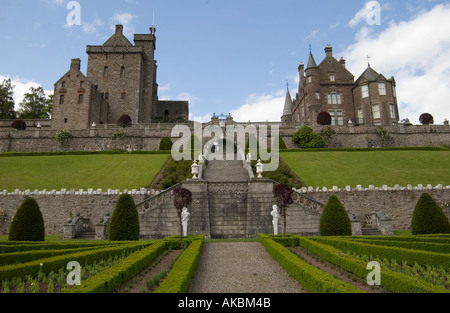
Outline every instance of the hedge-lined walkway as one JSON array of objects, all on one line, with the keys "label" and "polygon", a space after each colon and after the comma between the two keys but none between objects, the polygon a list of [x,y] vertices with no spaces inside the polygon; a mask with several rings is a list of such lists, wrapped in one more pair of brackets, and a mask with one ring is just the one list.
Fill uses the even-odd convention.
[{"label": "hedge-lined walkway", "polygon": [[306,292],[299,283],[286,272],[271,256],[263,246],[258,242],[234,242],[230,243],[205,243],[202,252],[195,275],[191,283],[189,293],[304,293]]}]

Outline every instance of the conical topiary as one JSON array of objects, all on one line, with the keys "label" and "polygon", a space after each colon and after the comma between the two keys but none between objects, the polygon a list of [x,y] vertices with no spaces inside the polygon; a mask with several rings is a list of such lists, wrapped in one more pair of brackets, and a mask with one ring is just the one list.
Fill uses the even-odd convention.
[{"label": "conical topiary", "polygon": [[139,240],[140,234],[139,217],[134,200],[131,195],[127,194],[122,194],[119,198],[114,211],[111,217],[108,227],[108,234],[109,240],[116,241],[135,241]]},{"label": "conical topiary", "polygon": [[417,203],[413,214],[411,226],[413,235],[427,234],[444,233],[450,233],[450,224],[448,219],[444,213],[442,209],[435,201],[430,194],[424,193],[420,198]]},{"label": "conical topiary", "polygon": [[45,227],[43,217],[38,204],[34,198],[27,197],[22,203],[15,214],[9,230],[9,234],[8,241],[45,241]]},{"label": "conical topiary", "polygon": [[352,236],[351,222],[349,217],[344,207],[337,197],[334,195],[329,198],[329,200],[324,209],[322,215],[320,219],[320,224],[319,228],[321,236]]}]

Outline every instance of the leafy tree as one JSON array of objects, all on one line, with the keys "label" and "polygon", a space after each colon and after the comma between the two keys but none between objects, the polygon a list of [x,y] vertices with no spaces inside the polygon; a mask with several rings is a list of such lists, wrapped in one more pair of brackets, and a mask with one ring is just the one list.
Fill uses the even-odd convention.
[{"label": "leafy tree", "polygon": [[130,116],[125,114],[118,119],[117,124],[119,126],[124,128],[131,127],[132,125],[132,120]]},{"label": "leafy tree", "polygon": [[429,125],[434,124],[434,119],[432,115],[428,113],[423,113],[419,118],[420,123],[424,125]]},{"label": "leafy tree", "polygon": [[286,225],[287,207],[293,203],[293,191],[288,185],[284,184],[278,184],[274,186],[273,191],[274,196],[276,201],[276,203],[279,209],[279,212],[283,220],[283,237],[285,236],[286,232]]},{"label": "leafy tree", "polygon": [[423,193],[417,203],[413,214],[411,226],[413,235],[427,234],[444,233],[450,233],[450,226],[449,221],[442,209],[435,201],[431,195],[427,193]]},{"label": "leafy tree", "polygon": [[320,223],[319,228],[321,236],[352,236],[351,222],[349,217],[344,207],[337,197],[338,196],[332,195],[329,200],[324,209],[322,215],[320,219]]},{"label": "leafy tree", "polygon": [[16,117],[16,113],[14,110],[15,105],[13,97],[13,90],[14,86],[11,86],[11,80],[9,79],[4,79],[1,85],[0,86],[0,119],[13,119]]},{"label": "leafy tree", "polygon": [[176,208],[179,219],[180,225],[180,242],[182,242],[183,233],[182,230],[182,216],[183,208],[188,206],[192,201],[192,192],[185,188],[179,187],[174,190],[173,191],[173,197],[174,195],[173,201],[175,208]]},{"label": "leafy tree", "polygon": [[11,128],[12,127],[18,130],[26,130],[26,128],[27,126],[25,121],[21,120],[16,120],[11,124]]},{"label": "leafy tree", "polygon": [[34,198],[27,197],[22,203],[18,209],[14,217],[9,230],[9,234],[8,241],[45,241],[45,227],[43,217],[38,204]]},{"label": "leafy tree", "polygon": [[137,211],[136,206],[134,200],[132,196],[128,194],[122,194],[119,198],[114,211],[111,217],[108,227],[108,234],[109,240],[116,241],[138,241],[140,236],[139,215]]},{"label": "leafy tree", "polygon": [[293,137],[293,141],[301,148],[304,149],[317,148],[321,148],[325,147],[325,142],[321,135],[318,134],[313,131],[310,127],[306,126],[305,126],[295,133]]},{"label": "leafy tree", "polygon": [[30,92],[25,94],[23,100],[20,104],[19,113],[19,118],[24,119],[48,119],[50,116],[48,112],[48,100],[45,95],[44,91],[42,87],[35,88],[31,86]]}]

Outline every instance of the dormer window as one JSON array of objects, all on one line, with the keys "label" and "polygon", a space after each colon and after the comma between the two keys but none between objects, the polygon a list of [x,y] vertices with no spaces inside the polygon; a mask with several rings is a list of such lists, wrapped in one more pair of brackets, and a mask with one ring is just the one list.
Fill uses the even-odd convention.
[{"label": "dormer window", "polygon": [[386,94],[386,84],[384,83],[380,83],[378,84],[379,94],[381,96],[385,96]]},{"label": "dormer window", "polygon": [[335,82],[335,77],[336,79],[335,74],[329,74],[330,83],[331,82]]}]

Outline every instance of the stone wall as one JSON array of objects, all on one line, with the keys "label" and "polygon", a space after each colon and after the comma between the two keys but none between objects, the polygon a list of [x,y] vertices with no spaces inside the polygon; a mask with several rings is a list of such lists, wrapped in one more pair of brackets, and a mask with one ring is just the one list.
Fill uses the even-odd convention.
[{"label": "stone wall", "polygon": [[[90,220],[94,227],[108,214],[112,214],[120,193],[125,192],[132,194],[138,207],[141,223],[141,237],[146,238],[163,238],[167,236],[179,234],[179,220],[173,204],[170,190],[161,193],[147,190],[73,190],[31,191],[0,192],[0,212],[4,212],[6,216],[3,220],[0,215],[0,234],[7,234],[11,219],[26,196],[31,196],[37,200],[44,218],[47,235],[63,235],[63,226],[69,218],[79,215]],[[188,234],[202,234],[216,238],[256,238],[259,233],[269,233],[273,232],[271,212],[274,201],[272,190],[273,183],[265,180],[253,180],[247,185],[245,195],[225,184],[208,186],[206,182],[200,180],[183,182],[183,186],[193,192],[193,201],[189,211],[191,213],[188,230]],[[450,220],[450,187],[433,186],[402,187],[390,188],[385,186],[380,188],[372,187],[368,188],[322,189],[304,188],[296,191],[325,204],[333,193],[341,200],[347,210],[363,223],[367,214],[374,212],[382,212],[392,219],[395,231],[410,229],[412,215],[416,204],[422,193],[429,192],[441,206]],[[308,235],[318,235],[320,214],[298,203],[295,203],[288,208],[287,232]],[[279,228],[281,233],[282,222],[280,221]]]}]

